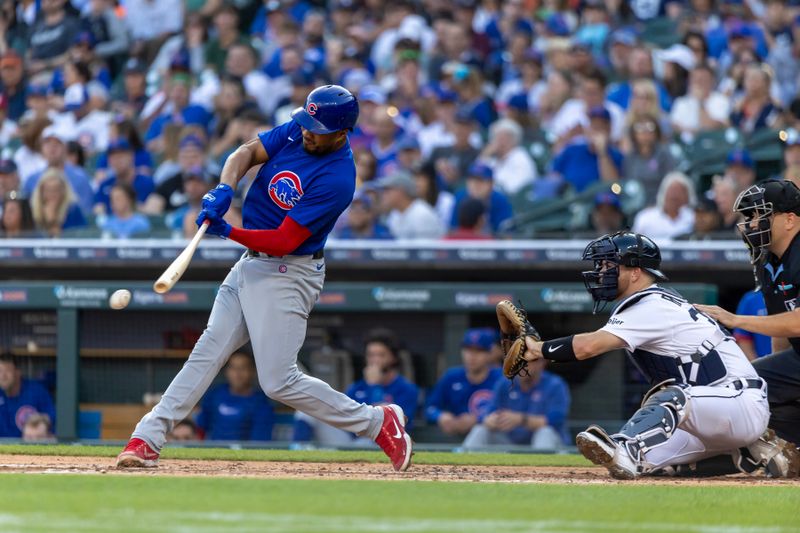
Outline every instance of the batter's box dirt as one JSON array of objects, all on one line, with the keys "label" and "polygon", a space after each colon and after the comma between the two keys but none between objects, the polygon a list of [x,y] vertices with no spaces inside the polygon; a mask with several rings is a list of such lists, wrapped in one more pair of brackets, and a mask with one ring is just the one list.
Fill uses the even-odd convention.
[{"label": "batter's box dirt", "polygon": [[414,465],[405,473],[395,473],[389,464],[353,463],[318,463],[204,460],[163,460],[158,468],[117,470],[114,465],[114,459],[102,457],[86,457],[7,455],[0,454],[0,472],[13,473],[63,473],[125,475],[281,478],[448,481],[455,482],[546,483],[575,484],[632,484],[695,485],[791,485],[800,487],[800,480],[771,479],[738,475],[701,479],[645,478],[633,481],[618,481],[610,478],[604,469],[595,467],[537,467],[422,465]]}]

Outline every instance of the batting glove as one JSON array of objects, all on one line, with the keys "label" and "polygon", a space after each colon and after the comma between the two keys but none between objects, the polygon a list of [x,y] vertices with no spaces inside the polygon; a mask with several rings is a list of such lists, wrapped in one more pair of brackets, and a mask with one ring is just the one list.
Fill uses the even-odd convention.
[{"label": "batting glove", "polygon": [[217,187],[207,192],[203,197],[201,205],[202,209],[208,213],[208,218],[220,218],[226,213],[230,206],[234,193],[232,187],[226,184],[220,183]]},{"label": "batting glove", "polygon": [[[232,226],[219,217],[206,216],[204,220],[208,220],[209,224],[205,235],[216,235],[221,237],[227,239],[231,232]],[[198,216],[198,228],[203,222]]]}]

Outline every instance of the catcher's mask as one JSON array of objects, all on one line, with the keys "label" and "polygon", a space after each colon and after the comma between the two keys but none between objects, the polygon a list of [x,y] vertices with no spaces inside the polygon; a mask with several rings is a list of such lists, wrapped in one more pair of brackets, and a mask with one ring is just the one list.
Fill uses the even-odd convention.
[{"label": "catcher's mask", "polygon": [[774,214],[791,212],[800,215],[800,190],[793,182],[785,180],[768,180],[759,184],[753,185],[739,194],[734,205],[734,210],[743,215],[744,221],[737,224],[743,239],[749,249],[751,257],[751,264],[756,265],[763,259],[765,251],[771,243],[771,227]]},{"label": "catcher's mask", "polygon": [[658,246],[646,236],[628,231],[621,231],[614,234],[603,236],[589,243],[583,253],[582,259],[592,261],[594,265],[593,270],[582,272],[586,288],[594,300],[593,313],[601,311],[606,307],[607,303],[616,300],[618,296],[619,265],[642,268],[658,280],[666,282],[667,278],[660,270],[661,256]]}]

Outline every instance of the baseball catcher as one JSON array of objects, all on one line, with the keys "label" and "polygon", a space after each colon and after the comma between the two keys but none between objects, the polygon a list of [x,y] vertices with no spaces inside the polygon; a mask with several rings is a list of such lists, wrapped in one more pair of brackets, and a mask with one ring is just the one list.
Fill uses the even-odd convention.
[{"label": "baseball catcher", "polygon": [[593,300],[595,314],[613,300],[618,302],[605,326],[596,331],[542,341],[523,311],[506,300],[497,306],[505,353],[504,374],[511,379],[523,370],[525,361],[543,358],[556,362],[570,362],[592,358],[613,350],[624,349],[632,362],[653,386],[644,397],[640,408],[618,432],[610,434],[595,424],[577,435],[576,444],[583,455],[595,464],[605,466],[616,479],[632,479],[723,454],[731,456],[739,469],[746,472],[763,471],[775,476],[789,476],[798,461],[795,448],[766,431],[769,418],[766,386],[728,331],[687,301],[677,292],[659,285],[666,277],[660,269],[661,255],[658,246],[646,236],[627,231],[601,237],[589,243],[582,258],[592,262],[593,269],[583,272],[585,285]]}]

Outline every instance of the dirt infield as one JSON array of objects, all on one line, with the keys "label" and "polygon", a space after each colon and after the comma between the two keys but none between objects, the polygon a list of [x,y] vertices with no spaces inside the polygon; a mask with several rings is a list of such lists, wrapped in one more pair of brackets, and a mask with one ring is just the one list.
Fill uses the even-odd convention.
[{"label": "dirt infield", "polygon": [[163,460],[158,468],[117,470],[113,459],[102,457],[82,457],[15,455],[0,454],[0,473],[62,473],[127,475],[277,478],[351,479],[374,480],[414,480],[468,482],[591,484],[609,484],[628,483],[676,485],[787,485],[800,487],[800,480],[777,480],[739,475],[700,479],[646,478],[634,481],[617,481],[610,478],[604,469],[593,467],[538,467],[414,465],[405,473],[395,473],[388,464],[350,463],[316,463],[206,460]]}]

